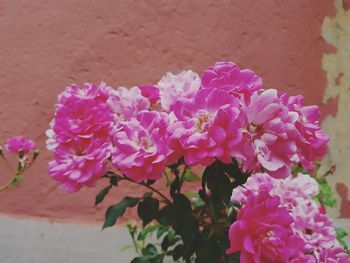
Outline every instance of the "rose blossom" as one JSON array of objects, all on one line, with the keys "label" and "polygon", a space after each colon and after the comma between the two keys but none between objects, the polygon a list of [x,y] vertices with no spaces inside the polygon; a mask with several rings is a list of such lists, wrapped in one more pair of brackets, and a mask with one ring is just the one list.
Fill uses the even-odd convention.
[{"label": "rose blossom", "polygon": [[242,108],[243,112],[243,138],[242,143],[237,146],[234,156],[243,161],[243,170],[254,171],[258,171],[262,168],[270,175],[277,178],[284,178],[290,175],[291,167],[293,163],[292,156],[296,154],[297,150],[297,146],[298,132],[294,124],[298,118],[298,114],[294,112],[289,111],[288,107],[282,103],[278,96],[277,90],[269,89],[260,93],[256,93],[252,95],[250,102],[247,106]]},{"label": "rose blossom", "polygon": [[105,172],[105,162],[110,156],[112,146],[110,136],[114,129],[115,124],[111,107],[107,104],[112,92],[111,88],[102,83],[98,86],[94,84],[85,84],[81,89],[76,85],[71,85],[59,96],[54,118],[51,124],[51,129],[47,131],[48,139],[48,148],[54,151],[54,160],[49,163],[49,173],[53,178],[59,182],[60,187],[68,191],[73,192],[78,191],[83,185],[90,186],[94,186],[98,180]]},{"label": "rose blossom", "polygon": [[36,146],[35,142],[23,136],[17,136],[7,139],[5,146],[6,150],[13,153],[20,153],[20,152],[24,153],[28,153],[32,151],[36,148]]},{"label": "rose blossom", "polygon": [[291,227],[293,220],[286,208],[282,207],[279,197],[271,197],[265,190],[256,195],[252,194],[248,194],[245,202],[242,208],[238,211],[237,219],[232,225],[229,232],[230,248],[226,251],[229,254],[240,250],[240,262],[260,262],[264,263],[277,262],[285,263],[297,253],[299,248],[303,244],[302,240],[295,236]]},{"label": "rose blossom", "polygon": [[184,101],[177,101],[174,113],[177,118],[170,126],[168,130],[170,147],[177,153],[184,156],[186,164],[191,165],[199,164],[208,165],[216,159],[229,164],[232,160],[232,153],[233,147],[241,142],[241,133],[237,123],[237,119],[239,115],[239,99],[228,95],[226,91],[203,89],[198,92],[193,99]]},{"label": "rose blossom", "polygon": [[187,70],[175,75],[169,72],[157,83],[157,87],[159,88],[160,92],[161,106],[166,112],[170,112],[174,110],[175,103],[179,100],[186,99],[190,99],[194,97],[200,86],[200,80],[199,75],[190,70]]},{"label": "rose blossom", "polygon": [[311,200],[307,203],[302,203],[294,207],[291,213],[294,219],[293,228],[296,234],[300,237],[305,241],[305,245],[303,249],[304,252],[311,252],[316,251],[321,248],[329,248],[333,246],[338,244],[336,237],[336,232],[332,220],[328,216],[319,213],[317,205]]},{"label": "rose blossom", "polygon": [[262,191],[268,191],[272,196],[279,197],[282,206],[286,208],[293,219],[291,226],[295,236],[303,240],[304,244],[300,249],[299,255],[294,257],[293,262],[303,262],[300,258],[304,258],[303,253],[314,255],[306,258],[305,262],[318,262],[319,252],[324,249],[328,249],[340,244],[336,239],[336,235],[333,223],[331,219],[325,215],[319,212],[319,205],[312,197],[319,193],[318,183],[308,175],[299,173],[296,177],[290,176],[285,179],[275,179],[266,174],[258,173],[251,176],[243,187],[239,187],[233,190],[232,197],[232,201],[244,204],[251,194],[257,195]]},{"label": "rose blossom", "polygon": [[252,94],[262,88],[262,79],[252,71],[248,69],[241,70],[237,65],[231,62],[218,62],[213,66],[204,71],[201,77],[201,88],[218,89],[224,90],[233,95],[244,96],[245,101],[249,101]]},{"label": "rose blossom", "polygon": [[106,172],[105,161],[110,155],[111,149],[111,145],[103,140],[99,139],[93,140],[87,139],[85,140],[74,141],[67,144],[62,144],[55,149],[55,160],[49,162],[49,173],[53,178],[59,182],[59,187],[70,192],[76,192],[84,185],[91,187],[95,185],[100,177]]},{"label": "rose blossom", "polygon": [[304,106],[304,98],[301,96],[290,96],[290,97],[286,94],[281,94],[280,98],[283,103],[288,106],[289,110],[298,114],[298,118],[295,123],[295,126],[298,132],[298,139],[296,142],[297,147],[296,162],[300,162],[300,164],[310,171],[314,169],[313,163],[320,160],[325,154],[327,150],[327,142],[329,141],[329,137],[321,130],[319,123],[320,112],[318,107],[314,105],[308,106]]},{"label": "rose blossom", "polygon": [[115,146],[112,157],[112,164],[124,174],[135,181],[139,182],[158,179],[164,170],[171,152],[165,140],[165,135],[167,127],[169,123],[168,117],[166,113],[153,112],[147,111],[141,111],[136,117],[136,118],[122,124],[120,130],[114,136],[114,142]]},{"label": "rose blossom", "polygon": [[139,88],[141,92],[142,96],[143,96],[149,100],[151,104],[153,104],[157,103],[160,99],[160,93],[159,89],[155,86],[151,85],[140,85]]},{"label": "rose blossom", "polygon": [[350,257],[346,252],[341,246],[336,246],[331,248],[322,250],[320,256],[320,261],[318,262],[325,263],[350,263]]},{"label": "rose blossom", "polygon": [[54,119],[51,124],[51,128],[46,133],[49,138],[47,143],[50,150],[55,149],[59,144],[74,141],[84,140],[90,138],[103,138],[107,139],[113,127],[113,116],[110,106],[106,103],[110,95],[111,89],[102,83],[98,86],[94,84],[86,84],[81,88],[75,85],[69,86],[59,97],[59,102],[56,108]]},{"label": "rose blossom", "polygon": [[137,87],[134,87],[129,89],[122,87],[118,87],[111,92],[111,95],[108,101],[109,106],[111,107],[113,111],[116,116],[115,120],[118,122],[121,121],[127,121],[135,117],[140,111],[144,110],[148,110],[150,106],[150,101],[145,97],[141,94],[141,90]]}]

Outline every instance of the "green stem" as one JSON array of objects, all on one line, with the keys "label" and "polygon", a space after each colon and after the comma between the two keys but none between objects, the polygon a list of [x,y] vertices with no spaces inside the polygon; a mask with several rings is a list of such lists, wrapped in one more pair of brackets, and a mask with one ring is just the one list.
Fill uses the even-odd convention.
[{"label": "green stem", "polygon": [[181,189],[184,182],[184,178],[188,168],[187,164],[186,166],[185,164],[184,169],[180,177],[179,194],[181,191]]},{"label": "green stem", "polygon": [[0,192],[6,189],[12,185],[13,183],[19,179],[20,179],[20,177],[21,175],[17,173],[16,174],[16,175],[10,179],[7,183],[0,187]]},{"label": "green stem", "polygon": [[171,201],[162,193],[153,187],[142,182],[143,183],[138,183],[129,178],[125,176],[121,177],[119,175],[118,179],[121,180],[126,180],[135,184],[144,186],[145,187],[156,193],[164,199],[164,200],[167,204],[171,204]]},{"label": "green stem", "polygon": [[134,245],[136,253],[140,254],[139,253],[139,249],[134,236],[132,236],[133,245]]},{"label": "green stem", "polygon": [[146,187],[156,193],[164,199],[165,202],[166,200],[166,203],[171,204],[171,201],[162,193],[153,187],[144,183],[140,183],[140,185],[142,185]]},{"label": "green stem", "polygon": [[168,186],[170,181],[169,178],[169,177],[166,171],[163,172],[165,173],[163,173],[165,177],[167,182],[167,186]]}]

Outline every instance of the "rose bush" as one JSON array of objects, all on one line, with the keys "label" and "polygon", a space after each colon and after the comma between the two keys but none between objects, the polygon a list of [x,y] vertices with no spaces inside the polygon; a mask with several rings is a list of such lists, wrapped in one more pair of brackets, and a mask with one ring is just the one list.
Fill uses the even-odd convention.
[{"label": "rose bush", "polygon": [[[132,262],[161,262],[170,256],[175,261],[204,263],[229,262],[350,262],[345,243],[337,233],[330,218],[324,214],[325,206],[334,204],[328,188],[326,176],[316,176],[317,163],[326,152],[329,139],[322,131],[318,121],[320,114],[317,106],[305,106],[302,96],[289,96],[274,89],[264,89],[262,79],[251,70],[241,69],[233,62],[222,62],[210,67],[200,76],[189,70],[176,74],[168,73],[156,84],[139,85],[130,89],[109,87],[104,84],[86,84],[81,87],[72,84],[59,97],[54,118],[48,131],[48,148],[53,151],[54,159],[49,165],[49,172],[62,188],[74,193],[85,186],[93,187],[99,179],[108,180],[107,185],[96,195],[95,204],[100,204],[112,189],[124,183],[140,185],[147,190],[144,194],[127,196],[107,209],[103,228],[113,226],[128,208],[137,206],[137,212],[142,222],[141,229],[129,222],[128,227],[138,256]],[[155,181],[164,182],[170,189],[166,194],[154,185]],[[145,242],[152,235],[161,242]],[[184,191],[183,184],[188,184],[192,191]]]}]

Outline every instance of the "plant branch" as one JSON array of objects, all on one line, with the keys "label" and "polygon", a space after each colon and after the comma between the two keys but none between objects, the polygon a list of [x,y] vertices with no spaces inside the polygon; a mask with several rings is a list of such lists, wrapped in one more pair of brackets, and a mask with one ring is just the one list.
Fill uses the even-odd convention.
[{"label": "plant branch", "polygon": [[167,204],[171,204],[171,202],[169,198],[167,197],[162,193],[158,190],[153,187],[142,182],[143,183],[140,183],[136,182],[124,175],[122,177],[117,175],[119,180],[126,180],[135,184],[144,186],[145,187],[156,193],[164,199],[164,200]]},{"label": "plant branch", "polygon": [[7,183],[0,187],[0,192],[6,189],[11,186],[14,182],[18,181],[22,178],[20,178],[20,174],[18,173],[16,173],[16,175],[10,179]]}]

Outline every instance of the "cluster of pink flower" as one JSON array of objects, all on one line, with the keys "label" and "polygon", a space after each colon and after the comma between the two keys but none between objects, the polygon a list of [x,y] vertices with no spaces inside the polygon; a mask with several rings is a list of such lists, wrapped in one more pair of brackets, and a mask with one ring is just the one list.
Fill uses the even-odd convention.
[{"label": "cluster of pink flower", "polygon": [[330,218],[326,216],[318,204],[312,197],[319,193],[318,183],[308,175],[299,173],[296,177],[290,176],[285,179],[275,179],[264,173],[258,173],[251,176],[243,187],[235,188],[232,194],[232,201],[239,203],[243,206],[238,212],[237,221],[233,223],[230,229],[230,238],[231,246],[226,253],[231,253],[237,251],[241,251],[241,262],[307,262],[311,263],[324,262],[334,262],[349,263],[350,259],[337,240],[333,224]]},{"label": "cluster of pink flower", "polygon": [[36,145],[35,142],[23,136],[16,136],[8,139],[7,139],[5,146],[6,150],[11,153],[18,153],[27,154],[35,150],[36,149]]},{"label": "cluster of pink flower", "polygon": [[318,123],[319,112],[317,106],[303,106],[303,97],[277,93],[275,89],[263,89],[261,78],[250,70],[241,70],[236,64],[229,62],[218,63],[204,71],[201,77],[189,70],[176,75],[168,73],[155,85],[146,85],[129,89],[123,88],[114,89],[104,85],[85,84],[82,89],[72,84],[60,95],[51,129],[47,131],[48,139],[48,148],[54,151],[55,159],[49,165],[49,173],[60,182],[61,187],[70,191],[78,191],[83,185],[93,186],[106,170],[107,159],[122,173],[138,182],[159,178],[166,166],[182,156],[187,165],[209,165],[216,159],[226,163],[230,163],[233,157],[239,160],[243,170],[250,172],[264,171],[275,178],[284,178],[290,175],[291,166],[297,163],[302,165],[309,170],[313,169],[313,162],[324,155],[328,138],[321,130]]}]

